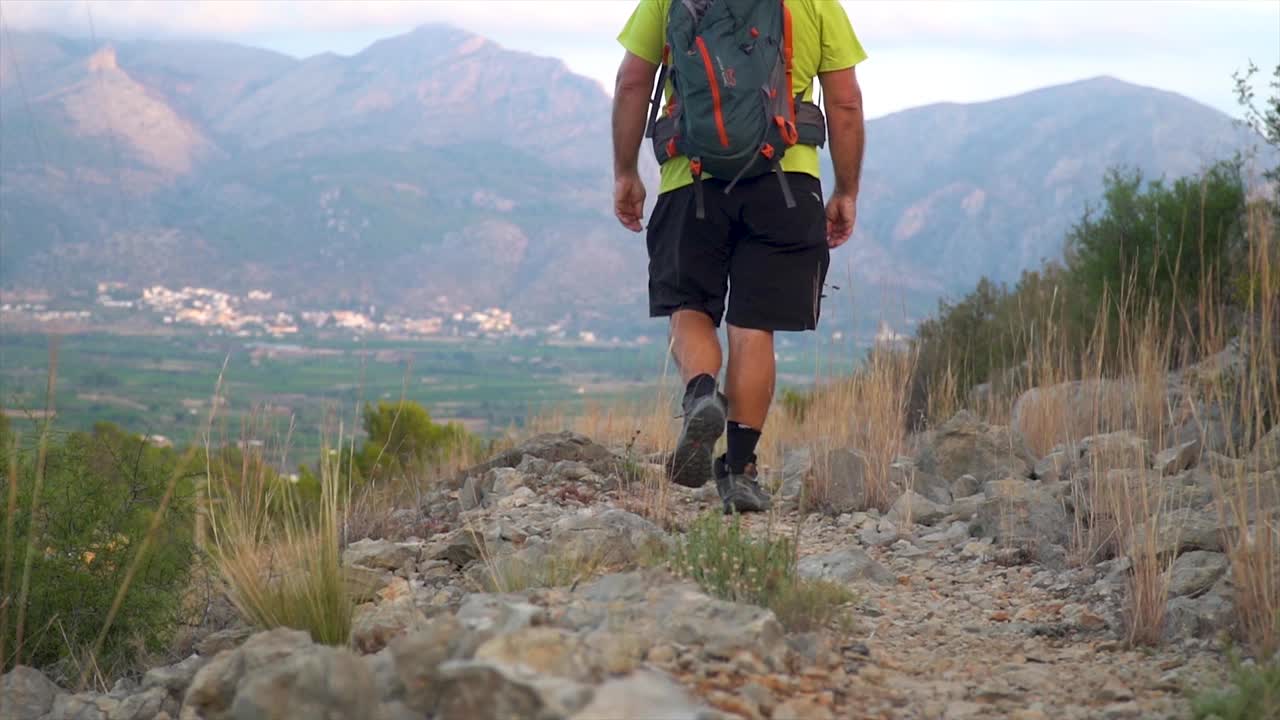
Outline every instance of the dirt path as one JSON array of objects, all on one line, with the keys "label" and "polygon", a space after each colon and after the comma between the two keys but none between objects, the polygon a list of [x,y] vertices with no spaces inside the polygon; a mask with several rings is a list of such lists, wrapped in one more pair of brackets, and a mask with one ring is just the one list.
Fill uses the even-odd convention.
[{"label": "dirt path", "polygon": [[[718,709],[743,717],[763,717],[772,709],[774,718],[1176,718],[1190,716],[1187,689],[1221,676],[1222,658],[1195,641],[1176,647],[1130,649],[1119,637],[1121,595],[1117,586],[1098,579],[1093,569],[1057,573],[1032,565],[1004,566],[996,562],[991,546],[976,542],[900,540],[881,547],[864,547],[858,537],[858,523],[875,521],[861,513],[837,519],[808,515],[799,534],[802,559],[852,547],[862,549],[892,576],[880,583],[860,579],[850,584],[859,595],[853,626],[844,634],[828,637],[829,661],[794,678],[774,678],[776,696],[791,696],[790,706],[765,708],[741,702],[747,682],[740,675],[682,678]],[[681,523],[713,507],[709,500],[686,497],[674,500],[675,514]],[[799,514],[776,514],[768,531],[792,535]],[[770,520],[757,515],[745,519],[754,532],[764,533]]]}]

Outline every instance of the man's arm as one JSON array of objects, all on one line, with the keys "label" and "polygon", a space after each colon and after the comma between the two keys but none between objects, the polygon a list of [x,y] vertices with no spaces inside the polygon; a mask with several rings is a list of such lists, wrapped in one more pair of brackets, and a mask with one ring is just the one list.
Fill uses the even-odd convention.
[{"label": "man's arm", "polygon": [[649,102],[657,66],[628,51],[618,70],[613,104],[612,127],[615,187],[614,191],[615,215],[624,226],[635,232],[641,231],[645,196],[645,190],[638,171],[638,156],[648,118]]},{"label": "man's arm", "polygon": [[856,219],[856,201],[860,186],[860,177],[865,145],[865,131],[861,89],[857,81],[855,69],[851,67],[843,70],[820,74],[828,127],[830,147],[836,178],[835,190],[828,204],[828,245],[834,249],[849,239]]}]

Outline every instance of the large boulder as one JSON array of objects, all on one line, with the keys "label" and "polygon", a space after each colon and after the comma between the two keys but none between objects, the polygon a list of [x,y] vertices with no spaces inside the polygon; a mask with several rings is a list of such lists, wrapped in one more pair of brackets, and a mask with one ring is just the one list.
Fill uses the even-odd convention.
[{"label": "large boulder", "polygon": [[1137,418],[1134,400],[1137,396],[1132,381],[1103,379],[1070,382],[1031,389],[1022,394],[1012,407],[1011,428],[1025,436],[1042,436],[1048,429],[1063,434],[1057,441],[1086,436],[1093,433],[1115,431],[1135,426]]},{"label": "large boulder", "polygon": [[50,710],[60,689],[41,673],[33,668],[22,666],[17,667],[0,677],[0,708],[5,709],[6,717],[15,720],[41,720]]},{"label": "large boulder", "polygon": [[916,461],[916,467],[922,472],[938,476],[951,483],[964,474],[973,475],[981,484],[1009,477],[1028,478],[1034,463],[1022,434],[1008,427],[989,425],[967,411],[961,411],[923,440]]},{"label": "large boulder", "polygon": [[367,716],[378,704],[373,677],[366,664],[350,651],[315,644],[304,631],[277,629],[255,635],[237,649],[222,652],[197,672],[186,693],[183,716],[192,720],[255,720],[266,717],[275,720],[312,719],[331,720]]}]

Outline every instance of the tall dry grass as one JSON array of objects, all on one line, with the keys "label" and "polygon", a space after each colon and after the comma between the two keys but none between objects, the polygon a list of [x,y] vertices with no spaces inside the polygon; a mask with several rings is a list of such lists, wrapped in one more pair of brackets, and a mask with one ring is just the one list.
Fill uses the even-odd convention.
[{"label": "tall dry grass", "polygon": [[[1207,383],[1207,399],[1225,410],[1224,423],[1238,432],[1231,433],[1228,454],[1238,459],[1217,474],[1217,503],[1224,532],[1225,549],[1230,560],[1239,636],[1259,658],[1269,658],[1280,649],[1280,441],[1264,447],[1264,439],[1280,433],[1280,239],[1273,214],[1263,205],[1252,206],[1247,217],[1248,250],[1246,282],[1233,290],[1244,296],[1246,322],[1237,339],[1245,367],[1238,377]],[[1212,337],[1214,345],[1226,345],[1225,337]]]},{"label": "tall dry grass", "polygon": [[310,506],[286,483],[279,482],[261,449],[247,446],[239,469],[216,464],[210,466],[210,496],[218,501],[209,514],[210,554],[233,604],[245,620],[262,629],[286,627],[307,631],[315,641],[338,646],[348,642],[353,608],[341,563],[341,545],[344,516],[342,499],[343,453],[326,445],[320,464],[321,491],[318,506]]},{"label": "tall dry grass", "polygon": [[836,487],[844,478],[835,477],[829,451],[836,448],[849,448],[860,452],[866,461],[861,507],[887,510],[894,498],[891,466],[903,452],[906,435],[909,391],[916,356],[909,350],[880,347],[870,353],[864,365],[851,376],[817,385],[802,413],[773,412],[766,427],[764,444],[775,463],[780,462],[786,449],[809,447],[813,461],[813,471],[804,490],[811,503],[819,508],[828,504]]}]

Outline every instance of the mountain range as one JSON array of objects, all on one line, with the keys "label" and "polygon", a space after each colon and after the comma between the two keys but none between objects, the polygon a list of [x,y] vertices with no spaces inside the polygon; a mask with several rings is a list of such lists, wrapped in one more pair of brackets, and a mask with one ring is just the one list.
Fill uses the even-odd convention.
[{"label": "mountain range", "polygon": [[[609,96],[597,83],[569,71],[560,61],[508,50],[482,37],[437,24],[383,40],[352,56],[327,54],[301,59],[233,44],[195,41],[94,42],[41,33],[6,33],[0,73],[0,288],[82,292],[101,282],[207,286],[233,291],[264,288],[303,307],[369,307],[416,315],[468,307],[505,307],[524,326],[552,323],[623,333],[646,327],[644,242],[616,225],[610,207]],[[1137,168],[1152,177],[1185,175],[1247,146],[1248,136],[1225,115],[1184,96],[1100,77],[985,103],[931,105],[871,120],[856,238],[834,259],[832,283],[844,286],[831,314],[866,328],[887,298],[914,318],[940,296],[965,290],[981,275],[1009,281],[1041,259],[1059,254],[1065,232],[1100,191],[1104,171],[1117,164]]]}]

